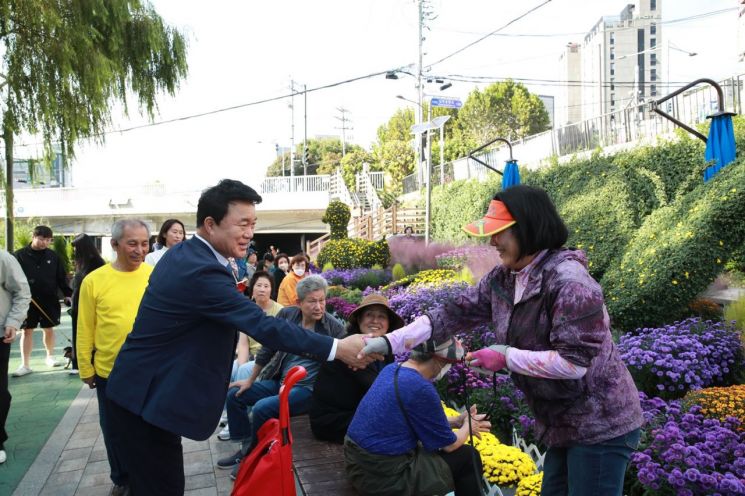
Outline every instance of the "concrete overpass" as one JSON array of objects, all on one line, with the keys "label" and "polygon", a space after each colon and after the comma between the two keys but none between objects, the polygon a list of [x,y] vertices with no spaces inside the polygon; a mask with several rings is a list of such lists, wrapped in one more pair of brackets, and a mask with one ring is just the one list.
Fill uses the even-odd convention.
[{"label": "concrete overpass", "polygon": [[[156,233],[165,219],[177,218],[183,221],[188,232],[194,232],[197,204],[201,191],[173,189],[164,184],[152,184],[138,187],[54,188],[20,189],[15,191],[14,211],[17,219],[44,219],[56,234],[71,235],[83,232],[94,235],[105,236],[109,234],[112,223],[118,219],[128,217],[138,217],[149,223],[152,231]],[[259,239],[263,235],[307,235],[310,240],[328,231],[328,227],[321,220],[331,198],[349,199],[349,193],[338,175],[325,175],[265,178],[257,189],[263,197],[263,202],[257,206],[258,226],[256,233]]]}]

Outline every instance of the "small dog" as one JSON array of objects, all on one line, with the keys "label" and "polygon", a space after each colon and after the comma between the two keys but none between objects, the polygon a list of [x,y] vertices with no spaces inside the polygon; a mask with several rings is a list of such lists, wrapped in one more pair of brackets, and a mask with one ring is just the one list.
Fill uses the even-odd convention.
[{"label": "small dog", "polygon": [[71,365],[72,361],[72,347],[70,346],[66,346],[68,347],[64,347],[64,352],[63,356],[67,359],[67,363],[64,367],[64,369],[68,369]]}]

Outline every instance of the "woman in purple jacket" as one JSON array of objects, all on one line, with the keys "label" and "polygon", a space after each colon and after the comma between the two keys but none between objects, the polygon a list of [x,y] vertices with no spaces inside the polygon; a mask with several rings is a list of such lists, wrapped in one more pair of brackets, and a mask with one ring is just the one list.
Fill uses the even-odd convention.
[{"label": "woman in purple jacket", "polygon": [[638,447],[642,415],[636,387],[613,342],[601,287],[588,273],[584,252],[563,247],[568,237],[567,229],[545,191],[527,186],[516,186],[496,194],[484,217],[463,228],[473,236],[488,237],[503,261],[473,287],[397,331],[368,341],[364,352],[402,352],[431,337],[438,340],[488,322],[494,324],[497,345],[470,353],[471,364],[494,371],[508,368],[515,383],[523,392],[536,418],[537,437],[549,447],[545,460],[542,495],[621,495],[625,471],[631,454]]}]

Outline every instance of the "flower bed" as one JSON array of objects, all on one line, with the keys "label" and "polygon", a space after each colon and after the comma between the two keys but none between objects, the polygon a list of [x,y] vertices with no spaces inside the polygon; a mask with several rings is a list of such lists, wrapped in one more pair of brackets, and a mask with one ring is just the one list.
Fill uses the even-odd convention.
[{"label": "flower bed", "polygon": [[362,269],[334,269],[326,271],[320,274],[331,285],[342,285],[347,288],[353,288],[363,290],[369,287],[376,288],[388,284],[391,280],[391,275],[390,271],[374,269]]},{"label": "flower bed", "polygon": [[698,404],[701,408],[701,414],[707,417],[724,421],[729,417],[734,417],[740,422],[741,426],[745,426],[745,385],[733,385],[735,386],[707,388],[691,392],[686,395],[683,401],[683,406],[689,408]]},{"label": "flower bed", "polygon": [[697,318],[692,318],[660,328],[644,328],[621,336],[618,346],[622,358],[629,368],[639,390],[651,395],[657,394],[664,398],[681,398],[688,390],[717,385],[727,385],[733,383],[735,370],[743,368],[743,353],[740,345],[738,332],[731,325],[720,322],[704,321]]},{"label": "flower bed", "polygon": [[706,418],[701,412],[701,406],[695,405],[686,411],[677,400],[666,402],[660,398],[649,398],[640,393],[645,422],[639,451],[632,455],[629,474],[627,474],[627,491],[631,496],[653,494],[700,495],[719,494],[724,495],[745,494],[745,432],[737,419],[731,417],[723,422]]}]

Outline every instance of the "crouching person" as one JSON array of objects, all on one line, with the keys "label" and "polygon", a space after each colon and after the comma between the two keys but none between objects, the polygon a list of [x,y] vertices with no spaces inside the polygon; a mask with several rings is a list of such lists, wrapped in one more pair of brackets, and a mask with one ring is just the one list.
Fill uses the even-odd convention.
[{"label": "crouching person", "polygon": [[[279,418],[279,390],[287,374],[294,366],[301,365],[307,370],[307,376],[293,387],[289,395],[290,416],[296,416],[307,412],[315,380],[321,363],[304,356],[275,351],[264,345],[258,353],[251,375],[248,379],[231,383],[227,398],[227,409],[231,440],[242,443],[242,448],[233,455],[219,460],[217,464],[219,468],[236,468],[241,458],[250,452],[257,442],[257,434],[262,425],[270,418]],[[310,331],[336,338],[345,336],[344,326],[326,311],[326,299],[327,283],[321,276],[313,275],[300,280],[297,285],[298,305],[284,308],[275,316],[297,324]],[[247,414],[251,406],[251,419]],[[237,469],[230,476],[237,474]]]},{"label": "crouching person", "polygon": [[[429,340],[413,350],[409,359],[401,364],[391,364],[383,369],[361,402],[349,427],[345,441],[346,474],[353,485],[362,495],[443,495],[454,490],[456,496],[481,495],[482,467],[480,456],[472,446],[464,444],[469,434],[469,426],[465,416],[446,418],[437,392],[432,383],[444,376],[451,365],[462,358],[464,351],[458,340],[450,339],[438,346]],[[492,425],[473,407],[471,411],[471,425],[474,435],[488,431]]]}]

